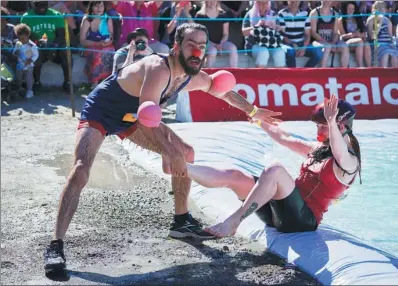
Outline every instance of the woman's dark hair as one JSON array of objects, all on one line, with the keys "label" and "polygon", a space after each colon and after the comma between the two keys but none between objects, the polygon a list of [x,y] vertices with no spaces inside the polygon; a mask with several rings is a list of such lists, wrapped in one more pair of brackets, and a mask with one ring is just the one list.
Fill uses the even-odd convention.
[{"label": "woman's dark hair", "polygon": [[[328,158],[333,157],[333,154],[330,145],[323,145],[320,147],[315,149],[311,154],[311,160],[310,165],[312,165],[315,163],[319,163]],[[360,183],[362,183],[361,176],[361,153],[359,143],[357,139],[353,133],[352,130],[349,125],[345,125],[346,129],[348,130],[348,134],[354,153],[358,160],[358,169],[357,169],[360,179]]]},{"label": "woman's dark hair", "polygon": [[[342,5],[342,13],[343,15],[347,15],[348,4],[349,5],[354,5],[355,9],[354,10],[354,20],[356,21],[358,29],[360,33],[364,33],[365,31],[365,25],[363,21],[363,18],[359,15],[361,15],[359,8],[355,1],[351,1],[347,2],[344,2]],[[347,34],[347,17],[343,17],[342,22],[344,29],[346,32]]]},{"label": "woman's dark hair", "polygon": [[[358,171],[360,178],[361,183],[361,153],[359,143],[357,139],[353,133],[353,123],[356,112],[355,108],[351,104],[344,100],[340,99],[338,103],[338,112],[336,120],[337,124],[344,124],[347,131],[348,137],[349,135],[351,145],[356,157],[358,158]],[[312,161],[311,159],[310,165],[315,163],[319,163],[328,158],[333,157],[333,154],[330,145],[324,145],[312,151],[311,155]],[[311,121],[322,124],[327,124],[327,122],[324,113],[324,103],[319,103],[314,109],[311,116]]]},{"label": "woman's dark hair", "polygon": [[[87,12],[88,16],[92,15],[93,14],[93,10],[94,6],[95,6],[102,3],[104,6],[104,12],[106,12],[105,8],[105,4],[104,1],[89,1],[87,9]],[[96,18],[93,17],[88,17],[88,21],[91,22]]]}]

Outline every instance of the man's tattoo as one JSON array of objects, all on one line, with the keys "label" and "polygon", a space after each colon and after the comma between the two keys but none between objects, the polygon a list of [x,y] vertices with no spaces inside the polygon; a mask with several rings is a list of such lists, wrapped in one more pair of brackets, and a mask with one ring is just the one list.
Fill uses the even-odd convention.
[{"label": "man's tattoo", "polygon": [[250,207],[249,207],[245,213],[241,218],[240,221],[242,221],[254,212],[255,212],[256,208],[257,210],[258,204],[255,202],[253,202]]},{"label": "man's tattoo", "polygon": [[228,91],[224,98],[226,102],[233,106],[246,112],[250,109],[248,112],[251,112],[252,105],[242,96],[238,93],[234,91]]}]

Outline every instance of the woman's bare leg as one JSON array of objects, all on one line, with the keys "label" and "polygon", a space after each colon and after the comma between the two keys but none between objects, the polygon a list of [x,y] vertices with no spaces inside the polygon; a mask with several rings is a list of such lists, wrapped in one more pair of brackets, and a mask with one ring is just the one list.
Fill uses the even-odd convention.
[{"label": "woman's bare leg", "polygon": [[286,170],[286,169],[281,166],[274,166],[264,170],[257,183],[252,190],[242,206],[234,213],[223,222],[206,229],[209,232],[218,237],[222,237],[234,235],[241,222],[247,217],[253,213],[272,199],[276,200],[280,200],[285,198],[291,194],[295,187],[295,183],[293,179]]},{"label": "woman's bare leg", "polygon": [[235,169],[228,169],[222,170],[211,167],[198,165],[194,164],[187,164],[188,176],[194,181],[205,187],[210,188],[218,188],[223,187],[228,188],[235,192],[239,199],[245,200],[248,195],[255,184],[253,177]]}]

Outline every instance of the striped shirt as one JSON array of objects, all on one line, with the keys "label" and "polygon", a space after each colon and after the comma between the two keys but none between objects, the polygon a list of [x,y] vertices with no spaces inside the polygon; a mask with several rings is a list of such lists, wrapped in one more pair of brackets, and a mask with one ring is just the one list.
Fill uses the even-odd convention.
[{"label": "striped shirt", "polygon": [[[378,35],[378,42],[389,43],[393,42],[392,41],[392,39],[389,33],[388,28],[389,23],[389,19],[383,16],[378,22],[380,26],[379,32]],[[374,18],[373,20],[375,21],[376,19]],[[381,26],[380,24],[381,21]]]},{"label": "striped shirt", "polygon": [[304,38],[305,30],[311,29],[311,25],[310,20],[308,16],[308,12],[299,10],[295,16],[290,12],[288,8],[286,8],[281,10],[278,14],[278,21],[280,26],[285,29],[284,35],[293,42],[297,44],[304,42]]}]

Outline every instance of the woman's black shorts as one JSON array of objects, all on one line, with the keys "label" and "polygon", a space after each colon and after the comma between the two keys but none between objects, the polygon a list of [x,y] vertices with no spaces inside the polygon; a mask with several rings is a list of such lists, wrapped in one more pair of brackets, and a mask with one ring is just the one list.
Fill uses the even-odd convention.
[{"label": "woman's black shorts", "polygon": [[[317,229],[317,222],[315,216],[302,197],[297,186],[289,196],[281,200],[271,200],[256,211],[257,216],[270,227],[274,227],[281,232],[298,232],[313,231]],[[256,183],[259,177],[253,176]]]}]

